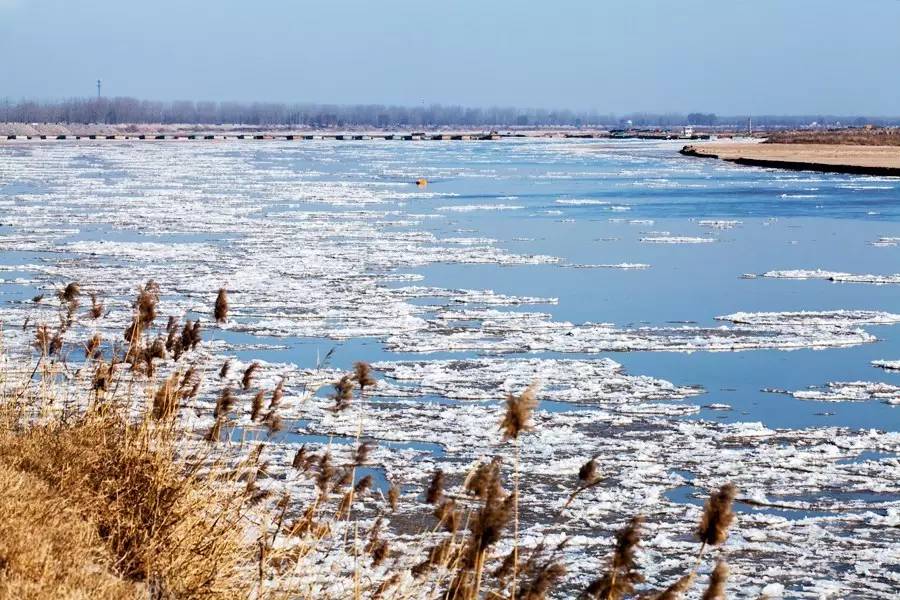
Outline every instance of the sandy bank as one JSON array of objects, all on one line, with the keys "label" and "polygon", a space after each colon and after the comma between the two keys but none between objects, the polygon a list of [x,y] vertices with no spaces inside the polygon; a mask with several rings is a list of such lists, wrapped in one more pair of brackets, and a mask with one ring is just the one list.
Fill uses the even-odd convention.
[{"label": "sandy bank", "polygon": [[900,176],[900,148],[893,146],[866,146],[844,145],[806,144],[715,143],[686,145],[681,151],[683,155],[696,157],[715,158],[739,164],[783,169],[890,176]]}]

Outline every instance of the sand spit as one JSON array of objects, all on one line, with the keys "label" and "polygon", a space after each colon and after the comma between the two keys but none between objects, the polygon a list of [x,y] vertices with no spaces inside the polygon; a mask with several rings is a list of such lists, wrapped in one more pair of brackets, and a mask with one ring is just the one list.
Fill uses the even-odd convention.
[{"label": "sand spit", "polygon": [[796,170],[887,176],[900,176],[900,148],[893,146],[866,146],[807,144],[714,143],[686,145],[681,151],[682,155],[705,158],[715,158],[741,165]]}]

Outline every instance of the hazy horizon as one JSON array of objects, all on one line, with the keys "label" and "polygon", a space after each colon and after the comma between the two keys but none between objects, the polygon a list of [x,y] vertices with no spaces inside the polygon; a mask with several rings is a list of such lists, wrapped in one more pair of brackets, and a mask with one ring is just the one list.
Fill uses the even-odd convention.
[{"label": "hazy horizon", "polygon": [[180,3],[170,0],[138,5],[101,0],[76,4],[55,0],[0,0],[0,55],[14,58],[0,64],[0,98],[53,100],[96,95],[95,80],[103,79],[103,96],[163,100],[260,101],[351,105],[380,104],[413,107],[423,105],[565,109],[603,114],[712,112],[721,115],[897,115],[900,82],[887,76],[900,49],[900,37],[893,32],[900,19],[900,1],[871,0],[848,9],[835,0],[782,2],[776,0],[724,3],[700,0],[672,4],[648,0],[637,0],[626,7],[576,0],[536,6],[501,0],[486,5],[469,0],[443,5],[396,0],[375,4],[352,0],[310,6],[278,0],[252,7],[233,0],[210,3]]}]

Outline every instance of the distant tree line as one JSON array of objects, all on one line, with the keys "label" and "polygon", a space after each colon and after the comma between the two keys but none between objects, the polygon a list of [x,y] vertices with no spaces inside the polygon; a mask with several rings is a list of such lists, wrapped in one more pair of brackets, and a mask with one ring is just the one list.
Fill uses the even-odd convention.
[{"label": "distant tree line", "polygon": [[[102,98],[76,98],[58,101],[0,100],[0,117],[4,122],[86,124],[190,124],[207,125],[240,124],[251,126],[287,126],[321,128],[364,127],[387,128],[469,127],[478,128],[509,127],[595,127],[614,128],[637,127],[646,128],[690,125],[727,128],[747,127],[748,116],[721,117],[711,113],[639,113],[616,115],[585,111],[530,109],[507,107],[479,108],[445,105],[407,107],[372,104],[344,105],[302,103],[181,101],[151,101],[126,97]],[[753,116],[754,127],[802,127],[814,122],[822,126],[875,124],[880,125],[900,125],[900,118],[879,118],[820,115],[782,116]]]}]

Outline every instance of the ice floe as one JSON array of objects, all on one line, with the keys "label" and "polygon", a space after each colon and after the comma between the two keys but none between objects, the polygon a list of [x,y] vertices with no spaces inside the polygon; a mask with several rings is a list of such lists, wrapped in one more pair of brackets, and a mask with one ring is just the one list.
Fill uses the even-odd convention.
[{"label": "ice floe", "polygon": [[[879,382],[853,381],[855,382],[828,382],[824,388],[814,388],[789,392],[784,392],[798,399],[831,402],[843,402],[847,401],[856,402],[875,400],[880,400],[892,405],[900,405],[900,386]],[[779,390],[766,390],[770,391],[781,391]]]},{"label": "ice floe", "polygon": [[801,270],[775,270],[766,272],[761,275],[763,277],[781,279],[821,279],[836,282],[859,283],[866,283],[878,285],[892,284],[896,284],[900,283],[900,274],[886,275],[858,274],[830,271],[820,269],[810,270]]},{"label": "ice floe", "polygon": [[717,241],[715,238],[707,238],[684,236],[651,236],[649,237],[643,237],[639,240],[644,243],[667,244],[694,244],[709,243]]}]

